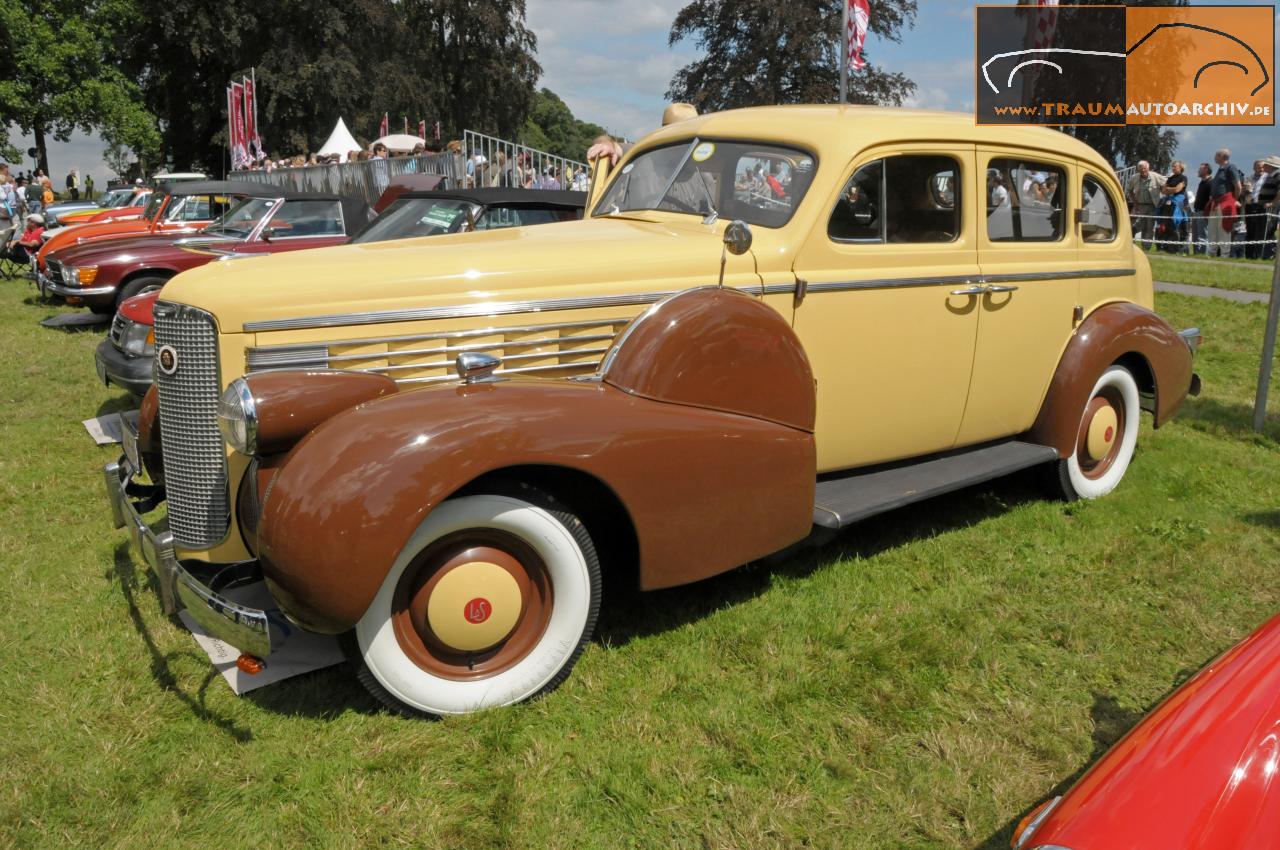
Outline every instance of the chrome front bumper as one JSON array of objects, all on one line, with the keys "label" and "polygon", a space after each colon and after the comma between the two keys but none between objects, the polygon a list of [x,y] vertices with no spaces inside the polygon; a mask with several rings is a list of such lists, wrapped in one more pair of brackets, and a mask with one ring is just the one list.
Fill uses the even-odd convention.
[{"label": "chrome front bumper", "polygon": [[46,277],[47,282],[44,289],[48,292],[64,297],[78,297],[104,295],[115,292],[116,287],[112,286],[85,287],[73,286],[51,281]]},{"label": "chrome front bumper", "polygon": [[142,517],[164,501],[161,487],[138,484],[132,480],[137,464],[136,438],[126,423],[124,428],[126,455],[105,466],[103,471],[114,527],[128,527],[134,547],[158,576],[163,608],[167,615],[183,609],[211,635],[244,652],[263,658],[271,653],[273,644],[267,611],[241,605],[219,594],[219,590],[260,577],[257,561],[221,566],[210,566],[211,575],[207,583],[198,578],[176,558],[173,536],[167,531],[154,532]]}]

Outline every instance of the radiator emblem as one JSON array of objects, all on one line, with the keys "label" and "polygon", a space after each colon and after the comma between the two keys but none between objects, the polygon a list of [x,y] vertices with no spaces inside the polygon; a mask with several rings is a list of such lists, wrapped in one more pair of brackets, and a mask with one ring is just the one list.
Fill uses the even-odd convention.
[{"label": "radiator emblem", "polygon": [[177,353],[173,346],[167,345],[162,345],[157,351],[157,359],[159,370],[166,375],[172,375],[177,372],[178,362]]}]

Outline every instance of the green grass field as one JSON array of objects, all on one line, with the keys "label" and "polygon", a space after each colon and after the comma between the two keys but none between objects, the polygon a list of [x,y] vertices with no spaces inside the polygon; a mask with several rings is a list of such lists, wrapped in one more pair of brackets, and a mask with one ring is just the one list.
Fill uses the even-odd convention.
[{"label": "green grass field", "polygon": [[1153,278],[1160,281],[1213,287],[1217,288],[1269,293],[1272,286],[1273,264],[1243,260],[1225,261],[1216,259],[1191,261],[1171,258],[1150,254],[1148,258],[1151,264]]},{"label": "green grass field", "polygon": [[1067,505],[1044,497],[1029,475],[906,508],[856,527],[821,550],[774,565],[755,564],[693,587],[651,594],[612,593],[601,630],[564,687],[534,704],[438,722],[410,721],[384,712],[341,667],[236,697],[214,673],[189,634],[161,615],[149,574],[129,555],[124,532],[111,531],[98,470],[116,452],[93,446],[79,420],[126,406],[122,395],[95,384],[91,360],[99,332],[66,333],[37,327],[53,309],[35,303],[25,282],[0,285],[0,583],[3,750],[0,754],[0,846],[51,848],[221,847],[606,848],[1000,848],[1029,807],[1064,788],[1171,689],[1280,608],[1276,564],[1280,551],[1280,417],[1260,436],[1248,428],[1265,309],[1213,300],[1158,295],[1158,307],[1177,328],[1200,324],[1208,340],[1197,361],[1206,391],[1159,433],[1145,428],[1130,474],[1116,493],[1102,501]]}]

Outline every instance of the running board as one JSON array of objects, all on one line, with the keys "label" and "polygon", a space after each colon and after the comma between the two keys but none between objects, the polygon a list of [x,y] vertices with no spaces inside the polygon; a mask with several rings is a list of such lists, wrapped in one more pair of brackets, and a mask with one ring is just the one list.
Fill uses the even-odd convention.
[{"label": "running board", "polygon": [[1059,458],[1054,448],[1017,441],[1008,441],[929,457],[892,466],[857,471],[818,481],[815,495],[814,524],[828,529],[838,529],[873,515],[980,483]]}]

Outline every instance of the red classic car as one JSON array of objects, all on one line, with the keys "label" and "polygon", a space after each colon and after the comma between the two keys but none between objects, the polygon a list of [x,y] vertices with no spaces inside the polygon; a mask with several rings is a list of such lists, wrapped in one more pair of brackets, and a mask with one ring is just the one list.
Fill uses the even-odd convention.
[{"label": "red classic car", "polygon": [[73,305],[87,306],[96,313],[112,313],[124,299],[162,287],[165,281],[183,271],[220,258],[240,257],[344,244],[370,218],[364,201],[328,194],[292,192],[267,185],[256,190],[266,196],[246,198],[212,224],[193,235],[150,235],[90,243],[59,252],[47,260],[48,290]]},{"label": "red classic car", "polygon": [[140,217],[155,190],[150,187],[137,187],[134,192],[133,196],[125,205],[104,210],[86,218],[83,223],[96,223]]},{"label": "red classic car", "polygon": [[1280,617],[1276,616],[1185,683],[1105,754],[1068,792],[1041,804],[1023,819],[1010,842],[1016,850],[1128,850],[1132,848],[1176,848],[1180,850],[1215,850],[1280,847]]},{"label": "red classic car", "polygon": [[[358,243],[385,241],[458,232],[465,229],[486,230],[576,220],[582,217],[586,197],[582,192],[489,188],[433,192],[429,191],[405,191],[404,187],[392,186],[377,204],[386,210],[358,233],[351,241]],[[151,364],[154,354],[154,326],[153,309],[160,294],[159,289],[122,301],[107,338],[98,347],[95,354],[97,375],[104,383],[121,387],[136,396],[143,396],[152,383]]]},{"label": "red classic car", "polygon": [[232,205],[246,197],[269,197],[275,191],[271,187],[244,181],[193,181],[169,185],[152,194],[141,217],[70,226],[59,230],[46,241],[37,255],[35,272],[43,293],[50,283],[59,282],[48,275],[48,261],[59,253],[89,242],[160,233],[177,233],[192,234],[216,220]]}]

